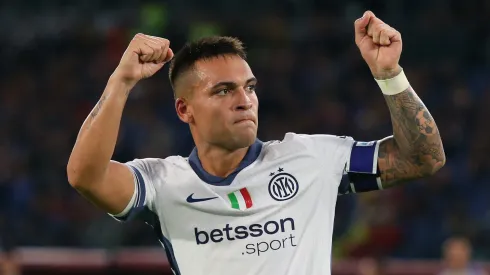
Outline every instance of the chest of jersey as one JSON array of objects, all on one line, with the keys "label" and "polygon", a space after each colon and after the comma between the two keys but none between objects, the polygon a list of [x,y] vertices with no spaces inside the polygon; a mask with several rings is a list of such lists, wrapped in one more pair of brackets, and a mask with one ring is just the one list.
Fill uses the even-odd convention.
[{"label": "chest of jersey", "polygon": [[224,245],[238,255],[256,254],[263,250],[293,248],[298,245],[298,237],[308,227],[318,227],[313,224],[318,219],[329,220],[329,213],[333,213],[337,193],[336,176],[325,174],[323,169],[306,157],[297,156],[289,159],[279,159],[271,161],[258,161],[239,172],[230,185],[224,186],[211,185],[203,181],[195,173],[181,173],[178,185],[169,183],[165,191],[159,200],[161,212],[158,216],[163,217],[163,231],[171,240],[194,250],[205,250],[209,253],[213,253],[211,248]]}]

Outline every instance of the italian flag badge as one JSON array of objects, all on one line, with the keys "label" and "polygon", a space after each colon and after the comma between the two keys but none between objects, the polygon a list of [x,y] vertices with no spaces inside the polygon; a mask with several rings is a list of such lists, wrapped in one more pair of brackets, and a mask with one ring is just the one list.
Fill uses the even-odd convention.
[{"label": "italian flag badge", "polygon": [[239,190],[228,194],[228,197],[232,208],[240,210],[242,210],[250,208],[253,206],[253,202],[251,197],[250,194],[246,188],[243,188]]}]

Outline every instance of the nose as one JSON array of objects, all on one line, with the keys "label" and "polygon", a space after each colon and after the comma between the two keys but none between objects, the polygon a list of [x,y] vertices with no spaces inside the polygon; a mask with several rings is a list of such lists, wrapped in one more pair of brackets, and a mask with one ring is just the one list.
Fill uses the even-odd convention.
[{"label": "nose", "polygon": [[237,103],[234,109],[236,110],[234,111],[245,111],[251,109],[253,105],[249,94],[242,88],[240,88],[235,94],[237,102]]}]

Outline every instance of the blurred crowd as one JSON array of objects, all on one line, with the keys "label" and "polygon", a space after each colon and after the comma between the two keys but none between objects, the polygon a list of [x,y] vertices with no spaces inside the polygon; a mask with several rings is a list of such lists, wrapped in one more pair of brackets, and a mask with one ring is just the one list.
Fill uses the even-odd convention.
[{"label": "blurred crowd", "polygon": [[[136,31],[169,38],[175,53],[187,40],[213,34],[237,36],[244,41],[249,52],[249,62],[259,81],[260,119],[259,136],[261,140],[281,139],[286,132],[347,135],[365,141],[382,138],[391,134],[390,116],[382,95],[360,55],[353,38],[353,22],[367,8],[401,32],[404,42],[401,64],[415,90],[430,110],[440,129],[447,154],[447,165],[434,177],[385,191],[339,197],[335,224],[334,251],[336,257],[366,257],[436,258],[440,256],[442,241],[455,234],[466,236],[474,245],[473,255],[478,258],[490,257],[490,131],[486,121],[490,116],[490,65],[490,2],[481,0],[455,1],[444,0],[296,1],[255,0],[245,1],[175,1],[152,2],[139,1],[92,1],[71,6],[57,1],[45,6],[35,1],[8,1],[0,19],[2,39],[0,73],[0,233],[2,246],[56,246],[105,247],[158,245],[150,227],[137,223],[121,225],[85,201],[69,186],[66,176],[66,164],[80,126],[98,99],[127,44]],[[154,77],[137,85],[126,107],[114,158],[119,161],[127,161],[137,157],[164,157],[175,154],[187,156],[194,147],[187,126],[179,121],[175,112],[166,68]]]}]

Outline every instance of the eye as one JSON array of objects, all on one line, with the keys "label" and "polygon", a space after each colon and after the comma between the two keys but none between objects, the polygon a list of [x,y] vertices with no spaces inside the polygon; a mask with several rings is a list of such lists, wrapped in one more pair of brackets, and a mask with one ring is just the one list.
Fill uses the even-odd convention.
[{"label": "eye", "polygon": [[216,95],[223,96],[231,92],[231,90],[229,89],[224,88],[226,89],[222,89],[215,92]]},{"label": "eye", "polygon": [[255,85],[250,85],[246,87],[247,91],[251,92],[255,92],[256,90],[256,85],[254,84]]}]

